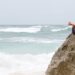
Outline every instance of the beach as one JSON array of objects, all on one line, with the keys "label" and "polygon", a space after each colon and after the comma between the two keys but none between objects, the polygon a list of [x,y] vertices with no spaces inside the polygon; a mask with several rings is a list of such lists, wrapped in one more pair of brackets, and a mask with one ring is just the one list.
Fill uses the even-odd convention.
[{"label": "beach", "polygon": [[0,75],[45,75],[45,72],[51,59],[53,55],[61,44],[62,44],[66,37],[71,31],[71,28],[66,26],[67,25],[0,25]]}]

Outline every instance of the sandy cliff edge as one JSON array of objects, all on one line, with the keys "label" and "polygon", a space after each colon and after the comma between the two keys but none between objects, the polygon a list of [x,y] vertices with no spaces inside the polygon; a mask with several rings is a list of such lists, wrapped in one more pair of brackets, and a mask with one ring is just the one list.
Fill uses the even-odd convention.
[{"label": "sandy cliff edge", "polygon": [[65,41],[60,48],[59,47],[56,53],[55,53],[51,61],[51,63],[50,63],[46,72],[46,75],[75,75],[75,35],[71,34],[66,38],[66,40]]}]

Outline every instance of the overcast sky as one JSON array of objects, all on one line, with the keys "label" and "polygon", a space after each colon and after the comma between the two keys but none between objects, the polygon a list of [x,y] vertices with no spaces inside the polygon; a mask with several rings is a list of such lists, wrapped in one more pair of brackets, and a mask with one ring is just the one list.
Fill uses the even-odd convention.
[{"label": "overcast sky", "polygon": [[3,24],[12,24],[10,25],[14,24],[16,25],[20,24],[18,25],[23,24],[66,24],[69,20],[70,22],[70,20],[74,22],[75,20],[75,0],[0,0],[0,25]]}]

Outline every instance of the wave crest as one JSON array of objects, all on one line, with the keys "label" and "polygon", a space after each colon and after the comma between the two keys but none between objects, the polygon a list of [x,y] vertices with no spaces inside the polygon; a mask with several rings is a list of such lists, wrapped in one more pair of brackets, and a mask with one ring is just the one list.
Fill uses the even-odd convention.
[{"label": "wave crest", "polygon": [[33,27],[21,28],[13,28],[15,27],[9,28],[2,28],[1,27],[0,32],[18,32],[16,33],[21,32],[25,32],[32,33],[36,33],[40,31],[41,30],[41,26],[31,26]]},{"label": "wave crest", "polygon": [[37,74],[42,75],[46,74],[45,73],[45,69],[46,70],[51,58],[52,58],[52,57],[54,53],[48,54],[41,54],[37,55],[27,54],[22,55],[24,54],[20,55],[22,54],[13,54],[15,55],[11,54],[12,55],[8,54],[0,53],[0,75],[39,75]]},{"label": "wave crest", "polygon": [[39,38],[27,37],[14,37],[10,38],[1,38],[0,41],[10,42],[14,42],[27,43],[59,43],[65,41],[61,39],[60,40],[56,39],[50,40],[52,39],[49,39],[45,38],[47,39],[43,38]]},{"label": "wave crest", "polygon": [[66,28],[57,29],[53,29],[50,31],[54,32],[57,32],[66,30],[70,28],[71,27],[64,27]]}]

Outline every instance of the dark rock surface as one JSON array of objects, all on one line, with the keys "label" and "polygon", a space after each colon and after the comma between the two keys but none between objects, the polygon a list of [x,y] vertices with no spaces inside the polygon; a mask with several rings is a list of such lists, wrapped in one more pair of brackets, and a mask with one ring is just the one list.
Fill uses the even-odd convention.
[{"label": "dark rock surface", "polygon": [[46,70],[46,75],[75,75],[75,35],[71,34],[66,38],[66,40],[63,44],[54,55],[50,64],[48,67],[47,72]]}]

